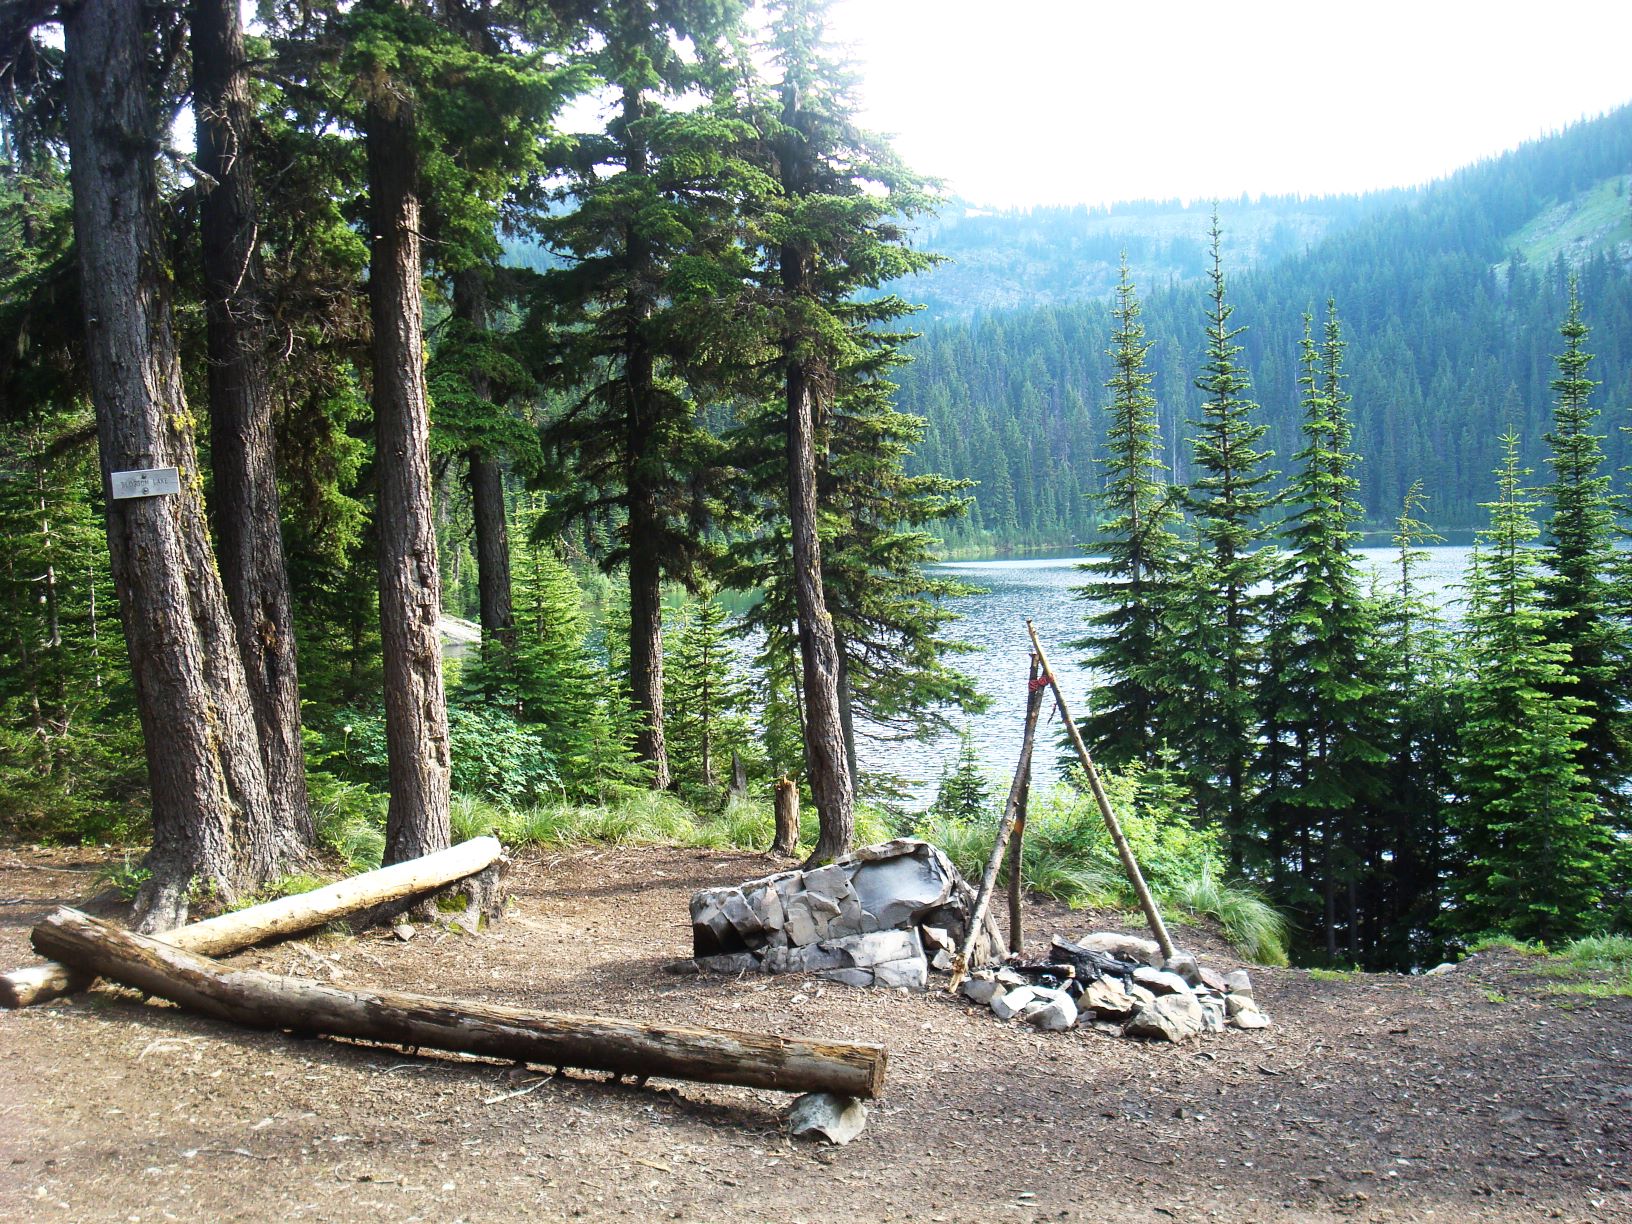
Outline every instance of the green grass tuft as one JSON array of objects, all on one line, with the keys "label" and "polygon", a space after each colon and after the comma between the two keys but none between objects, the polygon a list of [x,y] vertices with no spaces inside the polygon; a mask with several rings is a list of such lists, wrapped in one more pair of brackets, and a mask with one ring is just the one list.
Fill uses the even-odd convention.
[{"label": "green grass tuft", "polygon": [[1624,935],[1602,935],[1578,939],[1566,945],[1561,951],[1561,955],[1583,968],[1608,972],[1632,973],[1632,937]]},{"label": "green grass tuft", "polygon": [[1193,914],[1211,917],[1218,921],[1232,945],[1251,959],[1266,965],[1287,966],[1289,929],[1286,918],[1258,893],[1250,888],[1222,883],[1207,869],[1200,876],[1178,882],[1172,889],[1173,900]]},{"label": "green grass tuft", "polygon": [[1359,974],[1359,970],[1316,967],[1308,970],[1308,974],[1311,979],[1317,981],[1346,982],[1354,980]]},{"label": "green grass tuft", "polygon": [[1471,954],[1495,950],[1503,950],[1526,956],[1541,957],[1548,955],[1548,950],[1545,945],[1538,942],[1526,942],[1504,934],[1489,934],[1478,939],[1468,947]]}]

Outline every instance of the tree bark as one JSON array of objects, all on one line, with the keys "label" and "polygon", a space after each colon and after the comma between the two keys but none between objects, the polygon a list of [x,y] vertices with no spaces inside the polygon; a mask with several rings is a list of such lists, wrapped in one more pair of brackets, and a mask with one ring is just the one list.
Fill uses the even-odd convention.
[{"label": "tree bark", "polygon": [[428,444],[429,425],[423,367],[419,170],[414,102],[396,81],[377,83],[367,105],[366,136],[370,199],[370,299],[373,334],[373,407],[375,418],[380,607],[390,796],[384,862],[391,864],[441,850],[449,845],[450,747],[437,626],[441,601]]},{"label": "tree bark", "polygon": [[427,996],[390,991],[350,991],[300,978],[229,968],[156,940],[130,934],[70,909],[60,909],[33,930],[34,947],[43,954],[215,1018],[261,1029],[283,1029],[446,1050],[511,1060],[640,1076],[657,1076],[802,1093],[819,1091],[871,1099],[882,1090],[887,1058],[882,1046],[820,1042],[718,1029],[656,1027],[636,1022],[543,1012],[476,1002],[451,1003]]},{"label": "tree bark", "polygon": [[[514,647],[515,635],[507,513],[501,466],[497,457],[473,449],[468,455],[473,514],[481,625],[484,645],[492,642],[505,651]],[[483,273],[469,270],[453,276],[453,316],[475,329],[486,331],[490,322],[489,303]],[[470,374],[473,393],[484,400],[492,400],[491,380],[478,369]]]},{"label": "tree bark", "polygon": [[838,666],[837,695],[846,762],[853,789],[859,787],[859,772],[855,723],[854,694],[850,677],[850,666],[845,637],[835,631],[835,648]]},{"label": "tree bark", "polygon": [[796,853],[800,834],[799,795],[798,787],[792,779],[785,776],[777,780],[774,791],[775,834],[769,853],[789,858]]},{"label": "tree bark", "polygon": [[106,514],[110,559],[143,731],[153,810],[153,845],[145,863],[152,873],[137,895],[136,922],[143,930],[168,929],[184,922],[192,892],[201,888],[228,899],[276,874],[282,857],[263,835],[272,822],[254,712],[206,521],[192,420],[186,404],[172,324],[163,237],[157,221],[155,159],[160,141],[146,76],[147,24],[139,0],[85,0],[65,13],[65,79],[74,209],[88,360],[105,491],[115,470],[175,466],[181,471],[180,494],[108,501]]},{"label": "tree bark", "polygon": [[805,712],[805,761],[819,820],[818,842],[809,859],[813,863],[832,861],[847,854],[855,840],[852,780],[847,760],[838,692],[839,659],[833,622],[826,605],[822,579],[815,490],[814,406],[808,378],[800,361],[790,359],[787,376],[787,403],[789,418],[790,521]]},{"label": "tree bark", "polygon": [[[428,892],[481,873],[500,859],[502,848],[496,838],[480,836],[438,854],[362,873],[310,892],[281,898],[195,923],[164,934],[163,942],[199,955],[219,956],[272,939],[312,929],[336,918]],[[95,977],[53,961],[0,974],[0,1006],[14,1009],[38,1004],[89,988]]]},{"label": "tree bark", "polygon": [[[797,241],[787,241],[780,247],[780,274],[790,316],[784,347],[790,534],[803,689],[805,762],[819,819],[819,836],[809,863],[837,860],[849,851],[854,841],[853,779],[846,757],[838,691],[840,665],[834,623],[826,605],[819,538],[816,448],[816,387],[798,338],[792,332],[799,302],[808,294],[809,252]],[[798,130],[801,115],[798,88],[790,83],[783,86],[783,122],[792,134],[783,144],[780,170],[783,189],[790,197],[805,194],[804,141]]]},{"label": "tree bark", "polygon": [[258,252],[259,232],[250,132],[252,109],[238,0],[194,0],[191,27],[198,164],[217,183],[201,199],[201,246],[205,294],[214,517],[222,576],[255,713],[270,800],[271,824],[265,833],[269,853],[283,863],[299,863],[309,851],[313,838],[306,785],[292,603],[282,537],[271,406],[262,346],[263,282]]}]

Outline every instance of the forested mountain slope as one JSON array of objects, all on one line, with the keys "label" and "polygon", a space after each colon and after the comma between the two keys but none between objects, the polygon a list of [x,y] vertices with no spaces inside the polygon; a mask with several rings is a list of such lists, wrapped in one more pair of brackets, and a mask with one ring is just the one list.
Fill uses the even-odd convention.
[{"label": "forested mountain slope", "polygon": [[[1115,285],[1120,257],[1125,251],[1137,277],[1148,286],[1170,286],[1199,279],[1206,269],[1206,233],[1213,201],[1146,201],[1121,202],[1109,208],[1061,207],[999,212],[984,211],[959,201],[944,207],[938,217],[919,228],[917,242],[947,259],[928,273],[895,287],[937,319],[961,318],[985,311],[1103,300]],[[1411,191],[1389,191],[1362,196],[1241,198],[1218,202],[1221,220],[1234,237],[1227,265],[1232,271],[1272,263],[1415,196]]]},{"label": "forested mountain slope", "polygon": [[[1567,272],[1579,274],[1612,464],[1629,461],[1620,425],[1632,423],[1632,108],[1625,108],[1457,173],[1324,238],[1303,252],[1238,272],[1230,286],[1254,387],[1282,470],[1296,448],[1296,346],[1304,315],[1333,297],[1345,322],[1364,504],[1371,521],[1387,523],[1413,480],[1425,481],[1435,525],[1472,526],[1490,492],[1500,432],[1513,425],[1538,480]],[[1088,494],[1096,489],[1109,335],[1108,307],[1100,300],[1052,305],[1044,283],[1040,305],[953,318],[931,314],[901,380],[900,406],[929,419],[918,466],[979,481],[974,512],[952,542],[1007,547],[1085,541],[1095,529]],[[1165,439],[1179,480],[1186,478],[1186,448],[1177,437],[1197,409],[1193,384],[1202,344],[1202,299],[1193,285],[1141,282]],[[1207,223],[1202,210],[1190,210],[1198,248]],[[1238,241],[1222,208],[1226,250]]]}]

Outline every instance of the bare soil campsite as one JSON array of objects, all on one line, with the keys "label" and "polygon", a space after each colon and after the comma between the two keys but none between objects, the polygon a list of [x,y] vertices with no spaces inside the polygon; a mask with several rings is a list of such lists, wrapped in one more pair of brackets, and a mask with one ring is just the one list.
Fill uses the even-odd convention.
[{"label": "bare soil campsite", "polygon": [[[0,1214],[12,1220],[492,1220],[582,1218],[833,1220],[1632,1220],[1632,1000],[1557,989],[1574,981],[1559,963],[1496,946],[1439,975],[1327,974],[1249,966],[1270,1029],[1210,1035],[1179,1044],[1127,1041],[1087,1026],[1046,1034],[947,994],[942,973],[927,992],[857,989],[800,975],[673,973],[692,952],[687,906],[694,890],[738,882],[785,865],[763,856],[692,849],[601,847],[520,854],[506,883],[511,900],[503,919],[473,936],[422,924],[410,942],[379,928],[358,936],[320,935],[250,950],[225,962],[347,986],[387,987],[476,1002],[885,1045],[888,1073],[862,1135],[840,1148],[785,1135],[785,1093],[663,1080],[645,1082],[233,1026],[110,986],[0,1016],[7,1089],[0,1103]],[[0,853],[0,960],[30,962],[29,929],[63,903],[118,920],[122,905],[97,891],[103,852],[22,847]],[[1041,904],[1027,913],[1034,940],[1095,929],[1141,930],[1135,918]],[[1241,961],[1202,927],[1175,925],[1175,940],[1222,970]]]}]

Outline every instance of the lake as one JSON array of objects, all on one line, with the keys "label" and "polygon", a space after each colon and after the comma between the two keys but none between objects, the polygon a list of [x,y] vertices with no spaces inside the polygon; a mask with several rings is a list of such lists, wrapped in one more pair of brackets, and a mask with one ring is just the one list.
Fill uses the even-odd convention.
[{"label": "lake", "polygon": [[[1065,556],[950,562],[933,567],[935,571],[979,587],[981,592],[955,602],[962,619],[953,624],[949,636],[979,648],[956,662],[991,700],[989,711],[968,720],[968,727],[987,773],[1005,790],[1019,753],[1030,647],[1024,621],[1032,619],[1074,713],[1085,711],[1091,678],[1068,643],[1082,637],[1087,606],[1071,589],[1084,583],[1081,553]],[[862,738],[857,746],[862,772],[887,773],[902,779],[916,807],[931,801],[944,767],[955,759],[960,747],[955,733],[926,742],[882,743]],[[1430,548],[1420,573],[1425,592],[1447,605],[1454,601],[1472,549],[1463,545]],[[1057,777],[1059,722],[1051,701],[1045,707],[1033,777]],[[1357,549],[1367,567],[1391,580],[1398,555],[1392,547]]]}]

